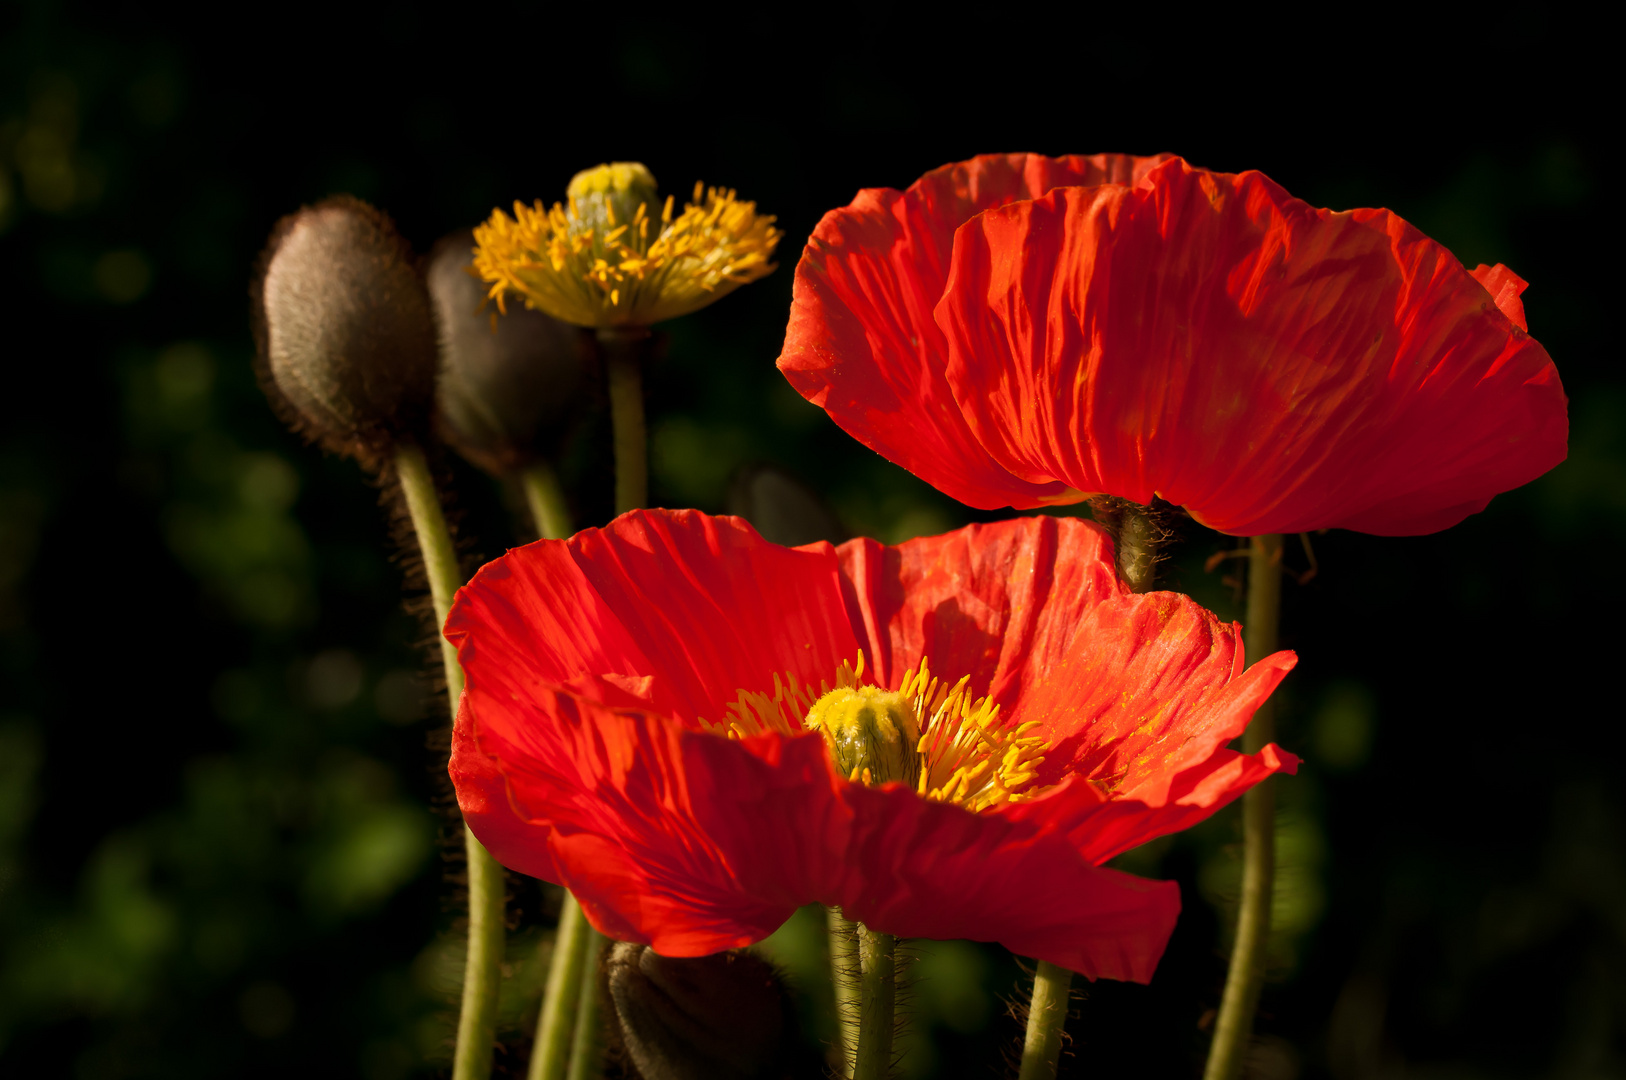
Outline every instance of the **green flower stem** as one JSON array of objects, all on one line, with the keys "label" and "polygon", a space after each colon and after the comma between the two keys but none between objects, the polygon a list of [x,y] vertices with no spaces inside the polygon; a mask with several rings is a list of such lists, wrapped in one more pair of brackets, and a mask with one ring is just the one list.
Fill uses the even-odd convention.
[{"label": "green flower stem", "polygon": [[1019,1080],[1054,1080],[1057,1070],[1062,1036],[1068,1011],[1072,972],[1041,960],[1036,971],[1020,1065]]},{"label": "green flower stem", "polygon": [[858,948],[861,970],[860,1022],[852,1080],[883,1080],[891,1069],[895,1014],[896,974],[894,956],[896,938],[891,935],[876,933],[859,923],[857,930]]},{"label": "green flower stem", "polygon": [[[1246,792],[1242,801],[1244,850],[1241,901],[1230,967],[1203,1080],[1236,1080],[1240,1077],[1263,981],[1273,888],[1274,834],[1274,791],[1268,779]],[[1246,662],[1251,665],[1276,650],[1280,612],[1282,536],[1278,535],[1255,536],[1249,552],[1248,596],[1244,627]],[[1253,754],[1275,739],[1273,700],[1267,699],[1257,710],[1243,738],[1243,751]]]},{"label": "green flower stem", "polygon": [[615,509],[618,514],[647,504],[647,442],[643,396],[643,370],[650,332],[643,327],[599,328],[597,337],[606,362],[613,434],[615,469]]},{"label": "green flower stem", "polygon": [[[571,1043],[575,1028],[590,928],[575,897],[566,890],[556,930],[547,981],[537,1023],[536,1035],[528,1068],[527,1080],[563,1080],[568,1063]],[[573,532],[567,505],[555,474],[548,464],[539,460],[520,472],[520,477],[536,531],[542,539],[563,539]]]},{"label": "green flower stem", "polygon": [[585,940],[584,958],[579,985],[578,1005],[567,1080],[596,1080],[602,1073],[602,1039],[598,980],[599,956],[605,941],[604,936],[588,925],[583,936]]},{"label": "green flower stem", "polygon": [[545,992],[538,1020],[537,1031],[526,1080],[560,1080],[564,1076],[575,1022],[590,929],[576,899],[567,890],[561,910]]},{"label": "green flower stem", "polygon": [[454,594],[462,582],[457,556],[435,486],[422,450],[417,445],[402,443],[396,447],[395,470],[417,538],[431,595],[446,681],[449,705],[454,718],[464,686],[464,679],[454,646],[439,632],[448,615]]},{"label": "green flower stem", "polygon": [[857,932],[857,925],[844,917],[839,907],[828,907],[827,912],[829,947],[835,993],[843,1077],[851,1078],[858,1041],[861,993]]},{"label": "green flower stem", "polygon": [[[453,1080],[485,1080],[491,1073],[505,930],[503,870],[465,826],[469,907],[468,942],[463,993],[453,1063]],[[434,608],[437,632],[444,624],[461,577],[455,549],[425,457],[418,446],[404,442],[395,449],[395,470],[417,537]],[[441,635],[440,643],[450,707],[454,720],[465,682],[454,648]]]},{"label": "green flower stem", "polygon": [[537,461],[525,468],[520,474],[520,479],[538,536],[545,539],[567,539],[573,532],[569,511],[556,474],[545,461]]}]

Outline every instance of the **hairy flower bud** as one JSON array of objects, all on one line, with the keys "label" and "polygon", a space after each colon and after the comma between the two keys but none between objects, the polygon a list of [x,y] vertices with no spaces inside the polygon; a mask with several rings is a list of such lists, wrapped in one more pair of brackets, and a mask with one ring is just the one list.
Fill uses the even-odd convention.
[{"label": "hairy flower bud", "polygon": [[788,1075],[795,1027],[785,990],[773,966],[751,953],[741,950],[685,959],[663,957],[644,945],[616,943],[604,958],[604,971],[627,1056],[643,1080],[741,1080]]},{"label": "hairy flower bud", "polygon": [[374,463],[399,439],[420,437],[432,407],[437,362],[435,332],[427,291],[408,247],[386,215],[360,200],[340,195],[282,218],[272,231],[252,290],[260,372],[268,394],[290,425],[331,450]]},{"label": "hairy flower bud", "polygon": [[485,288],[471,273],[474,243],[471,229],[443,237],[430,256],[426,276],[439,328],[442,362],[436,410],[444,438],[469,460],[494,475],[513,471],[546,454],[553,434],[579,402],[594,355],[591,333],[538,311],[515,306],[502,315],[485,302]]}]

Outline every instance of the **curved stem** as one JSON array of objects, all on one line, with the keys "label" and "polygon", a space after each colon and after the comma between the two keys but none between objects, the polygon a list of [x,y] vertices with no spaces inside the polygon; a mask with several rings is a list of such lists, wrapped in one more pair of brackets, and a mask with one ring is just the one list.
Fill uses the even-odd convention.
[{"label": "curved stem", "polygon": [[861,969],[861,996],[859,1029],[852,1080],[882,1080],[891,1068],[894,1029],[896,977],[894,957],[896,938],[891,935],[876,933],[859,923],[857,930],[858,949]]},{"label": "curved stem", "polygon": [[858,1039],[861,995],[860,972],[856,924],[845,918],[839,907],[831,907],[826,910],[832,978],[834,984],[842,1066],[841,1076],[851,1078]]},{"label": "curved stem", "polygon": [[[592,932],[575,897],[567,890],[561,907],[547,981],[537,1023],[536,1035],[528,1068],[527,1080],[560,1080],[565,1075],[576,1024],[589,936]],[[555,472],[546,462],[536,461],[519,474],[536,531],[542,539],[563,539],[572,534],[570,515]]]},{"label": "curved stem", "polygon": [[567,890],[561,909],[544,997],[538,1019],[537,1031],[526,1080],[559,1080],[564,1075],[577,1011],[589,927],[575,898]]},{"label": "curved stem", "polygon": [[[1240,1076],[1263,981],[1273,887],[1274,851],[1274,790],[1267,779],[1243,795],[1243,867],[1241,901],[1229,973],[1216,1022],[1214,1037],[1204,1076],[1206,1080],[1236,1080]],[[1276,650],[1280,610],[1282,537],[1278,535],[1255,536],[1249,553],[1248,596],[1244,636],[1247,663],[1251,665]],[[1269,698],[1258,708],[1243,738],[1243,750],[1252,754],[1274,740],[1274,702]]]},{"label": "curved stem", "polygon": [[600,328],[596,333],[606,361],[615,458],[615,509],[618,514],[647,504],[647,444],[643,396],[643,368],[650,333],[645,327]]},{"label": "curved stem", "polygon": [[431,595],[447,686],[448,700],[454,720],[464,685],[463,675],[454,647],[440,634],[456,591],[463,583],[455,549],[436,489],[422,450],[416,445],[403,443],[396,446],[394,466],[417,538]]},{"label": "curved stem", "polygon": [[568,506],[554,470],[544,461],[537,461],[526,467],[519,475],[531,516],[539,537],[546,539],[565,539],[573,533]]},{"label": "curved stem", "polygon": [[[469,918],[465,975],[453,1067],[453,1080],[485,1080],[491,1073],[505,931],[503,869],[465,826],[468,880]],[[443,626],[461,578],[456,552],[430,472],[421,448],[404,442],[396,448],[394,466],[419,544],[435,612],[437,632]],[[450,707],[454,721],[465,682],[454,648],[441,635],[440,643]]]},{"label": "curved stem", "polygon": [[602,1041],[598,979],[599,955],[605,940],[604,936],[589,925],[585,930],[584,962],[582,967],[575,1025],[567,1080],[594,1080],[602,1074]]},{"label": "curved stem", "polygon": [[1068,1012],[1069,994],[1073,972],[1040,960],[1036,972],[1020,1065],[1019,1080],[1053,1080],[1056,1076],[1062,1037]]}]

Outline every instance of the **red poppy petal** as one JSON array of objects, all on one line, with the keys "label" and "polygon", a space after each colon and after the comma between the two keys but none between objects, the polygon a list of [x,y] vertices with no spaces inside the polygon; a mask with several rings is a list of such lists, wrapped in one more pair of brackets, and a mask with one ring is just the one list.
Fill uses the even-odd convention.
[{"label": "red poppy petal", "polygon": [[1003,808],[1000,815],[1019,821],[1035,820],[1065,833],[1084,859],[1099,864],[1151,840],[1189,828],[1212,815],[1259,782],[1277,772],[1295,773],[1300,759],[1272,744],[1250,756],[1223,748],[1175,776],[1158,803],[1131,797],[1105,799],[1082,779],[1067,782],[1060,789],[1041,798]]},{"label": "red poppy petal", "polygon": [[1112,541],[1097,526],[1077,519],[1033,516],[967,527],[947,534],[910,540],[892,549],[867,538],[850,541],[839,548],[844,595],[855,636],[863,643],[879,684],[894,688],[924,654],[935,673],[952,681],[970,675],[973,690],[1010,709],[1074,642],[1077,625],[1091,607],[1128,592],[1114,570]]},{"label": "red poppy petal", "polygon": [[449,770],[464,821],[498,862],[521,873],[556,883],[559,877],[543,838],[538,835],[536,826],[519,816],[511,801],[506,781],[497,760],[480,749],[473,734],[474,724],[466,695],[461,701],[454,725]]},{"label": "red poppy petal", "polygon": [[1051,784],[1076,771],[1117,796],[1161,804],[1174,777],[1243,732],[1255,711],[1297,662],[1291,651],[1273,654],[1240,675],[1235,674],[1242,651],[1239,627],[1223,623],[1187,597],[1172,592],[1122,596],[1089,610],[1078,624],[1073,648],[1043,673],[1030,675],[1032,686],[1008,723],[1039,722],[1050,744],[1038,781]]},{"label": "red poppy petal", "polygon": [[[800,905],[819,898],[843,875],[852,815],[836,791],[849,785],[833,775],[819,736],[731,739],[691,731],[639,709],[616,709],[557,688],[537,696],[542,711],[492,717],[489,709],[466,713],[479,746],[501,770],[515,820],[530,831],[526,847],[550,849],[559,882],[571,889],[596,927],[620,939],[649,944],[665,956],[694,956],[749,944],[770,934]],[[513,850],[511,821],[488,814],[470,820],[470,827],[506,866]],[[461,798],[468,773],[454,774]]]},{"label": "red poppy petal", "polygon": [[863,644],[878,683],[894,688],[924,654],[936,674],[951,681],[969,674],[974,693],[991,695],[1008,726],[1036,720],[1053,744],[1038,779],[1048,785],[1077,770],[1124,795],[1159,801],[1172,776],[1242,732],[1252,714],[1296,661],[1291,653],[1276,654],[1242,675],[1240,632],[1179,593],[1131,594],[1116,576],[1111,542],[1097,526],[1075,519],[1038,516],[980,525],[887,548],[863,538],[839,547],[844,594],[854,634]]},{"label": "red poppy petal", "polygon": [[1480,263],[1470,274],[1490,293],[1498,309],[1521,330],[1528,330],[1521,296],[1529,284],[1501,263],[1491,267]]},{"label": "red poppy petal", "polygon": [[848,784],[845,794],[857,815],[847,879],[828,901],[841,904],[844,913],[878,931],[941,940],[995,940],[1018,954],[1046,960],[1089,977],[1149,982],[1181,908],[1178,885],[1151,881],[1092,865],[1060,834],[1039,824],[971,813],[952,805],[924,801],[899,784],[877,789]]},{"label": "red poppy petal", "polygon": [[1567,437],[1566,401],[1548,354],[1509,320],[1450,253],[1386,210],[1334,213],[1309,207],[1258,173],[1210,174],[1175,159],[1157,168],[1137,187],[1064,188],[976,216],[957,233],[947,288],[935,314],[948,342],[947,378],[969,427],[996,461],[1028,483],[1060,482],[1083,492],[1107,492],[1145,503],[1160,495],[1220,531],[1244,535],[1344,526],[1387,535],[1441,529],[1562,461]]},{"label": "red poppy petal", "polygon": [[538,541],[485,566],[460,592],[445,627],[486,717],[485,698],[525,701],[540,687],[566,685],[589,697],[614,704],[642,705],[691,725],[702,718],[718,722],[740,689],[771,690],[774,677],[788,672],[813,686],[830,679],[840,662],[853,660],[857,647],[840,601],[837,559],[828,546],[794,550],[767,543],[742,519],[660,510],[629,512],[602,529],[587,529],[568,541]]},{"label": "red poppy petal", "polygon": [[943,375],[947,350],[932,315],[947,279],[954,229],[982,210],[1041,194],[1061,184],[1133,183],[1168,155],[1139,159],[1122,154],[1052,158],[1029,154],[984,155],[930,172],[905,191],[865,188],[849,206],[826,214],[810,238],[795,272],[792,309],[779,368],[799,393],[822,408],[852,436],[964,503],[989,509],[1009,505],[1025,508],[1074,500],[1060,483],[1023,483],[995,464],[966,426]]}]

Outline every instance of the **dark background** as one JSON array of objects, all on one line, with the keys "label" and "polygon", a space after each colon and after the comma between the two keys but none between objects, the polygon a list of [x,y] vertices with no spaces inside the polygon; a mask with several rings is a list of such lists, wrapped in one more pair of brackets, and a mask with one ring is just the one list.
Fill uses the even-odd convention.
[{"label": "dark background", "polygon": [[[334,192],[352,192],[389,210],[418,250],[517,198],[558,198],[573,171],[610,159],[642,160],[680,197],[698,179],[736,188],[785,228],[778,273],[676,323],[649,387],[655,501],[721,511],[740,465],[777,463],[822,492],[850,529],[893,540],[959,525],[972,515],[862,448],[793,394],[774,370],[798,248],[820,215],[866,186],[905,186],[934,166],[989,150],[1174,152],[1218,170],[1257,168],[1316,205],[1393,207],[1472,265],[1502,261],[1526,278],[1529,327],[1555,358],[1573,404],[1570,460],[1451,531],[1407,540],[1334,533],[1315,539],[1320,576],[1287,592],[1283,642],[1303,659],[1282,690],[1281,741],[1307,763],[1280,787],[1282,882],[1254,1075],[1267,1078],[1626,1076],[1626,902],[1618,677],[1626,506],[1626,385],[1608,326],[1618,319],[1620,215],[1609,208],[1618,97],[1600,29],[1522,8],[1476,9],[1448,27],[1416,26],[1416,13],[1344,9],[1309,21],[1263,11],[1142,9],[1108,18],[920,9],[883,3],[786,9],[783,23],[696,7],[644,18],[619,5],[563,10],[498,3],[440,10],[238,9],[232,25],[150,8],[0,4],[0,987],[0,1074],[48,1077],[362,1076],[378,1080],[443,1073],[461,950],[433,733],[443,714],[416,677],[429,628],[401,609],[401,573],[375,491],[357,467],[304,446],[276,423],[253,381],[246,293],[251,264],[277,216]],[[1097,984],[1081,1003],[1064,1075],[1196,1076],[1221,979],[1238,828],[1231,812],[1126,863],[1182,882],[1187,913],[1152,988]],[[1018,1033],[998,1001],[1014,993],[1018,967],[993,947],[923,947],[908,1076],[993,1076]],[[522,1073],[548,898],[518,880],[502,1068]],[[454,493],[471,559],[527,539],[495,484],[457,464]],[[607,443],[594,404],[562,467],[580,526],[608,517]],[[1192,528],[1169,579],[1230,618],[1240,614],[1228,587],[1201,562],[1230,541]]]}]

